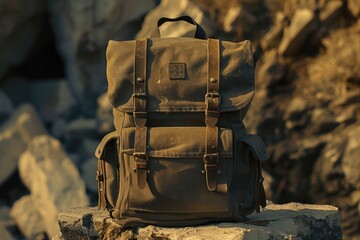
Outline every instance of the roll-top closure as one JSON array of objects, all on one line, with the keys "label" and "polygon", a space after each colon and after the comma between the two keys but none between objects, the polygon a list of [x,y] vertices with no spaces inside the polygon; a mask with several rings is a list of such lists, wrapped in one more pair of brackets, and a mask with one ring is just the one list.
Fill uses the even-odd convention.
[{"label": "roll-top closure", "polygon": [[[208,40],[185,38],[179,39],[165,38],[147,39],[146,56],[144,65],[146,68],[145,79],[134,78],[135,72],[135,64],[140,61],[135,61],[136,41],[110,41],[107,50],[107,76],[109,85],[108,96],[111,103],[116,109],[125,112],[134,112],[134,102],[134,92],[139,93],[138,85],[145,82],[147,111],[152,112],[204,112],[206,108],[205,97],[207,93],[208,73]],[[254,68],[250,41],[236,43],[220,41],[219,62],[219,78],[211,81],[220,81],[219,91],[220,97],[219,112],[234,111],[244,108],[251,102],[254,92],[254,78],[253,74]]]}]

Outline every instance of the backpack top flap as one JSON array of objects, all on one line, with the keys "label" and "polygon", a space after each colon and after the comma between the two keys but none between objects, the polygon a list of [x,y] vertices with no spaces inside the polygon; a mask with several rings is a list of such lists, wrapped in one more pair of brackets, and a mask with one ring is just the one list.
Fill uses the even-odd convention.
[{"label": "backpack top flap", "polygon": [[[186,111],[200,112],[205,111],[206,105],[204,100],[207,90],[209,66],[208,59],[208,40],[192,38],[150,38],[145,40],[144,53],[136,58],[136,40],[128,41],[110,41],[107,50],[107,64],[108,96],[111,103],[117,110],[128,112],[134,112],[133,95],[136,91],[135,87],[137,79],[135,72],[135,65],[142,57],[145,79],[145,88],[147,103],[147,111],[154,112],[182,112]],[[240,110],[250,104],[254,94],[254,66],[250,40],[236,43],[224,41],[219,41],[217,64],[219,76],[220,112]]]}]

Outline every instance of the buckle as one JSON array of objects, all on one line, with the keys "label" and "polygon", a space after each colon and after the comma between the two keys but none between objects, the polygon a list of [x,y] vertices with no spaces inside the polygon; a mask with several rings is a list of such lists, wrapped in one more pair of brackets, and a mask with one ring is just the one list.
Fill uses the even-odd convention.
[{"label": "buckle", "polygon": [[132,98],[136,98],[134,97],[139,98],[146,98],[146,93],[133,93]]},{"label": "buckle", "polygon": [[135,160],[140,159],[142,159],[146,161],[148,160],[147,154],[144,152],[134,152],[133,155]]},{"label": "buckle", "polygon": [[[215,164],[219,163],[219,153],[213,153],[211,154],[205,154],[203,157],[203,163],[207,164],[208,165]],[[213,161],[214,160],[216,161]]]},{"label": "buckle", "polygon": [[219,93],[217,92],[208,92],[205,96],[205,102],[207,102],[209,98],[213,99],[215,98],[219,98],[219,106],[221,102],[221,97]]}]

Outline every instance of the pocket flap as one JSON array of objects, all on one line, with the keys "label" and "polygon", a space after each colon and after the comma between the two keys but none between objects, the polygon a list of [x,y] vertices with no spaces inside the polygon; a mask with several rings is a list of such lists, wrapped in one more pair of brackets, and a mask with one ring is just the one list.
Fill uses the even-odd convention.
[{"label": "pocket flap", "polygon": [[255,158],[256,158],[261,161],[264,161],[268,159],[269,157],[268,153],[266,151],[266,147],[261,137],[257,135],[251,134],[246,134],[241,138],[241,142],[245,143],[250,149],[253,153]]},{"label": "pocket flap", "polygon": [[105,152],[106,146],[111,140],[118,139],[119,137],[116,131],[113,131],[104,136],[103,138],[96,149],[95,154],[95,156],[99,159],[101,159],[105,157],[103,156]]}]

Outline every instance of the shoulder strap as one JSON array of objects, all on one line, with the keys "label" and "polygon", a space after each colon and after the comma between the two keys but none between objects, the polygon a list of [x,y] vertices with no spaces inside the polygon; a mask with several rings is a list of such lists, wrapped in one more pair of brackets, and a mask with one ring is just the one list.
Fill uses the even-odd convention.
[{"label": "shoulder strap", "polygon": [[137,175],[137,179],[140,190],[146,186],[147,170],[147,164],[148,160],[146,151],[147,131],[146,123],[147,119],[147,86],[146,67],[147,45],[147,39],[142,40],[136,40],[135,53],[134,72],[133,87],[134,85],[133,96],[134,107],[133,116],[136,128],[135,129],[135,136],[134,151],[133,155],[136,163],[136,167],[134,170]]},{"label": "shoulder strap", "polygon": [[219,117],[220,99],[219,91],[220,75],[220,57],[219,40],[212,39],[208,39],[208,68],[207,91],[205,98],[206,109],[205,112],[206,134],[206,138],[205,153],[203,161],[204,161],[204,171],[205,169],[207,187],[209,191],[215,191],[217,184],[216,182],[218,171],[219,154],[218,149],[218,128],[216,125]]}]

